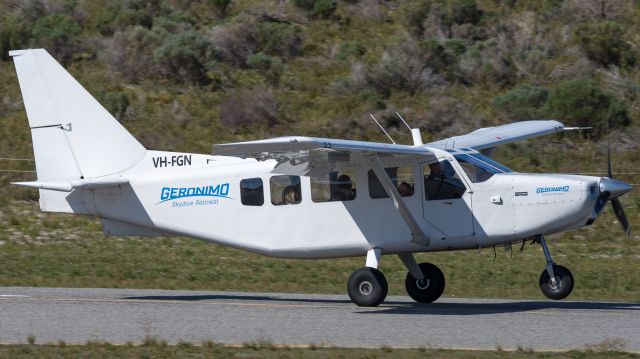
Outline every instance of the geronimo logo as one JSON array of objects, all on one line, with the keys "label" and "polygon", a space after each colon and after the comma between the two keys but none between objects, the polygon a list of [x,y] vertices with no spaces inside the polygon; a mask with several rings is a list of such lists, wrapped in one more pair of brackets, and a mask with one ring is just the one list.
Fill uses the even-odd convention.
[{"label": "geronimo logo", "polygon": [[536,193],[540,194],[551,193],[565,192],[569,192],[569,190],[570,186],[566,185],[567,186],[549,187],[539,187],[536,189]]},{"label": "geronimo logo", "polygon": [[[161,189],[160,202],[157,204],[173,200],[172,207],[181,207],[199,205],[209,205],[218,203],[218,198],[229,198],[229,183],[225,183],[221,184],[195,187],[164,187]],[[193,200],[191,197],[213,197],[215,198],[199,199]]]}]

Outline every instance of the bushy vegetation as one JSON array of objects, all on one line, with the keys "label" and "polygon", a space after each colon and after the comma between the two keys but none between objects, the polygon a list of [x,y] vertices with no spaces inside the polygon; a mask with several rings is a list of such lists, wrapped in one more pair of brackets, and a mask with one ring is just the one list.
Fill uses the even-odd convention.
[{"label": "bushy vegetation", "polygon": [[316,0],[266,1],[242,0],[187,0],[183,1],[99,0],[0,0],[0,78],[6,86],[0,102],[0,113],[9,132],[22,134],[0,141],[3,153],[31,157],[30,141],[14,71],[7,52],[11,49],[44,47],[58,59],[149,148],[209,152],[211,143],[280,135],[301,134],[384,141],[384,137],[368,119],[368,112],[379,116],[403,142],[410,138],[391,116],[398,110],[406,114],[411,123],[425,128],[424,139],[434,139],[515,120],[553,118],[572,126],[592,126],[595,130],[589,138],[596,141],[613,130],[613,145],[636,152],[640,146],[633,138],[639,134],[637,119],[640,112],[640,68],[636,63],[640,41],[640,8],[630,0],[552,0],[536,2],[461,0],[412,0],[400,2],[381,2],[370,0]]},{"label": "bushy vegetation", "polygon": [[625,32],[622,26],[616,22],[608,21],[602,21],[602,22],[583,24],[578,25],[575,30],[575,40],[583,49],[591,60],[595,61],[604,66],[614,65],[619,66],[633,66],[635,63],[636,52],[632,50],[632,46],[626,38]]},{"label": "bushy vegetation", "polygon": [[[6,51],[17,48],[44,47],[65,65],[91,90],[150,147],[159,148],[169,142],[171,148],[206,152],[209,143],[250,137],[255,124],[265,136],[296,133],[381,140],[379,134],[360,119],[373,112],[403,109],[419,117],[410,120],[418,124],[432,121],[435,113],[444,118],[440,123],[428,125],[432,138],[472,129],[479,124],[491,125],[513,120],[554,118],[572,125],[594,126],[596,139],[609,129],[637,128],[634,122],[638,115],[640,69],[636,66],[639,10],[631,1],[570,0],[537,2],[461,0],[414,0],[402,2],[380,2],[365,0],[293,0],[289,2],[240,0],[141,1],[137,0],[96,1],[32,0],[26,1],[0,0],[0,47],[2,51],[3,83],[17,86]],[[24,116],[19,106],[3,105],[0,113],[15,117]],[[175,132],[187,128],[198,133],[194,141],[178,144],[183,135]],[[5,103],[20,101],[17,90],[7,92]],[[166,131],[172,142],[148,132]],[[250,99],[239,100],[241,95],[257,96],[254,105]],[[455,121],[448,120],[447,105],[455,115]],[[165,116],[179,110],[174,122]],[[216,131],[221,126],[231,126],[227,132]],[[231,104],[248,108],[231,110]]]},{"label": "bushy vegetation", "polygon": [[612,128],[621,128],[629,125],[631,120],[625,104],[618,100],[612,95],[604,91],[596,82],[589,80],[567,80],[554,85],[550,88],[525,84],[514,89],[504,95],[497,97],[494,102],[495,107],[502,110],[514,119],[551,118],[561,118],[570,123],[580,126],[593,128],[592,134],[597,137],[607,133]]}]

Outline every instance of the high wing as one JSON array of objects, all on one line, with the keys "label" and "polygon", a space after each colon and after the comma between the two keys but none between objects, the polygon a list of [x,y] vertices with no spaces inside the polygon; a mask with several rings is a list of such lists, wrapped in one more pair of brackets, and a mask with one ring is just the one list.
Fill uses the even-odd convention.
[{"label": "high wing", "polygon": [[429,161],[436,160],[433,152],[425,147],[358,141],[308,137],[293,136],[254,141],[225,144],[217,144],[213,146],[213,154],[265,160],[272,159],[278,162],[273,172],[295,175],[303,175],[326,174],[328,169],[335,169],[347,166],[350,167],[368,164],[374,157],[384,165],[397,165],[419,161]]},{"label": "high wing", "polygon": [[565,127],[562,123],[552,120],[536,120],[532,121],[522,121],[498,126],[479,129],[464,135],[452,137],[427,144],[429,146],[444,149],[458,147],[456,148],[467,147],[472,148],[479,151],[492,148],[500,145],[554,133],[562,132],[569,129]]},{"label": "high wing", "polygon": [[421,228],[416,219],[402,199],[395,185],[384,168],[419,161],[435,161],[434,152],[423,146],[412,146],[310,137],[281,137],[266,140],[214,145],[212,154],[233,156],[263,160],[276,160],[277,164],[271,172],[294,175],[324,176],[330,171],[337,170],[342,167],[351,167],[365,165],[370,166],[375,172],[385,190],[393,202],[394,206],[411,231],[412,237],[412,242],[423,245],[429,245],[430,239]]}]

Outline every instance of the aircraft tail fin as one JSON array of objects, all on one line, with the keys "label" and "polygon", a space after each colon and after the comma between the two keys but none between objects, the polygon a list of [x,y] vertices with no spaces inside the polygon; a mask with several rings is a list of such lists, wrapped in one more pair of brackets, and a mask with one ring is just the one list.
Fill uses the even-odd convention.
[{"label": "aircraft tail fin", "polygon": [[146,149],[44,49],[10,51],[9,55],[13,58],[32,135],[34,154],[38,181],[64,181],[88,179],[111,175],[121,172],[131,167],[145,156]]}]

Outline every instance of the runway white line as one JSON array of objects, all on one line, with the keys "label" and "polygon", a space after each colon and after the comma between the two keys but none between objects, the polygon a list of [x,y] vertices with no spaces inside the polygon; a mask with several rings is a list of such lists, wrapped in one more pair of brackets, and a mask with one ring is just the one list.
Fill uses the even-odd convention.
[{"label": "runway white line", "polygon": [[4,294],[0,294],[0,298],[31,298],[30,296],[24,295],[18,295]]}]

